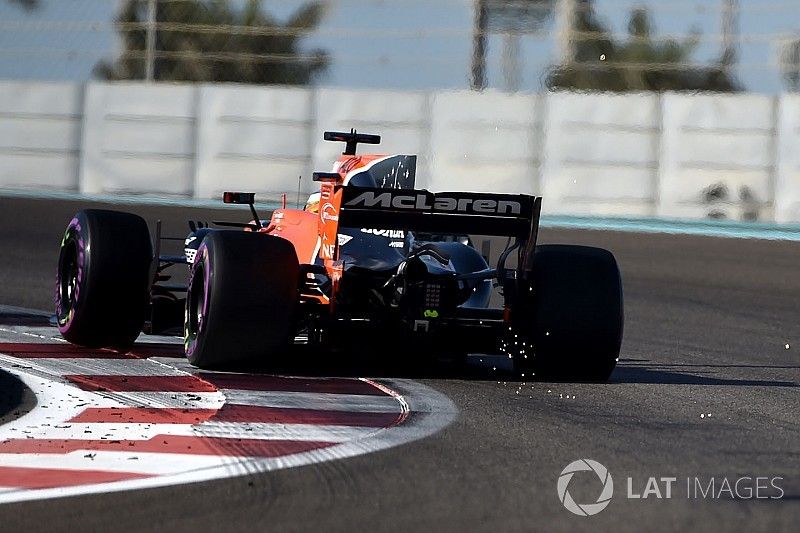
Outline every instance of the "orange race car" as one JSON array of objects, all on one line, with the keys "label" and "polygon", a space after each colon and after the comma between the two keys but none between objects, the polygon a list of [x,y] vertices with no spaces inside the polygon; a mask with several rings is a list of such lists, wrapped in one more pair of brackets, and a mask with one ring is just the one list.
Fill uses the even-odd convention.
[{"label": "orange race car", "polygon": [[[225,192],[223,202],[250,205],[251,222],[214,222],[215,228],[192,222],[183,255],[161,255],[160,223],[153,241],[145,221],[134,214],[100,210],[82,210],[70,221],[62,241],[56,287],[56,311],[59,331],[70,342],[92,347],[129,345],[143,332],[156,334],[183,327],[186,356],[194,366],[217,367],[241,360],[269,361],[284,356],[296,338],[322,349],[342,350],[357,344],[376,348],[375,353],[398,349],[416,353],[501,353],[513,359],[517,369],[564,379],[606,380],[616,364],[623,331],[623,303],[619,270],[612,253],[593,247],[537,244],[541,197],[524,195],[415,190],[416,156],[356,155],[357,144],[379,144],[380,137],[352,132],[325,132],[325,140],[347,143],[332,172],[313,173],[320,187],[303,209],[275,208],[269,221],[262,221],[254,209],[254,193]],[[505,248],[491,267],[487,251],[473,248],[471,235],[507,237]],[[179,263],[190,265],[188,284],[169,284],[166,269]],[[493,285],[500,290],[493,298]]]}]

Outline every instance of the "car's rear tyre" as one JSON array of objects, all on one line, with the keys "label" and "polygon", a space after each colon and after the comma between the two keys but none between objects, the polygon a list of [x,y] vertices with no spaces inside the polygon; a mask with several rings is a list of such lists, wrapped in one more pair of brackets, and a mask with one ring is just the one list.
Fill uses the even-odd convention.
[{"label": "car's rear tyre", "polygon": [[125,347],[133,343],[141,331],[146,317],[150,283],[149,275],[153,254],[149,231],[146,222],[137,215],[113,211],[88,209],[78,212],[68,225],[62,240],[57,274],[55,302],[58,328],[63,337],[73,343],[89,347]]},{"label": "car's rear tyre", "polygon": [[281,355],[293,338],[298,297],[299,264],[293,245],[285,239],[257,233],[234,231],[214,231],[207,235],[198,249],[193,266],[188,290],[184,331],[185,351],[190,364],[203,368],[213,368],[244,361],[256,361],[268,364]]},{"label": "car's rear tyre", "polygon": [[519,367],[535,372],[538,378],[603,382],[608,380],[618,359],[622,339],[624,319],[621,277],[615,258],[609,251],[591,247],[567,245],[540,245],[535,251],[533,284],[529,295],[521,295],[527,299],[518,329],[525,331],[533,344],[533,354],[526,358],[517,354],[516,359]]}]

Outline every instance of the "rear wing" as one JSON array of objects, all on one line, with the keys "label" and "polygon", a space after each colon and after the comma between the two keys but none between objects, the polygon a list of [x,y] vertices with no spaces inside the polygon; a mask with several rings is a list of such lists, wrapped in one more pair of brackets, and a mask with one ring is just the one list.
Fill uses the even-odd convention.
[{"label": "rear wing", "polygon": [[454,192],[433,193],[426,190],[371,188],[347,186],[341,188],[342,194],[339,215],[339,227],[378,227],[384,229],[402,229],[435,233],[453,233],[516,237],[523,241],[536,240],[541,203],[541,197],[505,194]]}]

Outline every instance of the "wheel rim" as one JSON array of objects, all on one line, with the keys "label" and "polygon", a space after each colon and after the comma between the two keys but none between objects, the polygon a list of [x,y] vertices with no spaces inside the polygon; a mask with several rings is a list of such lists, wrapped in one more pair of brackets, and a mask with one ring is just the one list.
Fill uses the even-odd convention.
[{"label": "wheel rim", "polygon": [[66,324],[72,316],[78,296],[79,269],[78,258],[78,244],[71,233],[65,241],[62,247],[59,259],[59,271],[57,292],[58,296],[58,320],[59,324]]},{"label": "wheel rim", "polygon": [[186,326],[185,342],[188,352],[192,348],[203,325],[204,318],[205,288],[205,283],[204,268],[202,264],[198,264],[192,276],[192,280],[187,301]]}]

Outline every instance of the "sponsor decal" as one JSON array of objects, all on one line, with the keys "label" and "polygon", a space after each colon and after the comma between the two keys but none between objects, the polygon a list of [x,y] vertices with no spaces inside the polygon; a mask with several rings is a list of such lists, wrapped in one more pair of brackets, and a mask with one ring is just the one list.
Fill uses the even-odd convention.
[{"label": "sponsor decal", "polygon": [[328,202],[322,206],[321,213],[321,217],[323,221],[327,220],[334,221],[338,222],[339,218],[336,208],[332,203]]},{"label": "sponsor decal", "polygon": [[338,234],[337,239],[338,237],[338,244],[339,246],[343,246],[345,245],[353,239],[353,237],[349,235],[343,234]]},{"label": "sponsor decal", "polygon": [[327,244],[323,243],[322,246],[322,257],[325,259],[333,259],[335,252],[335,245],[331,244]]},{"label": "sponsor decal", "polygon": [[395,239],[405,239],[405,232],[402,230],[375,229],[366,228],[362,228],[361,231],[363,233]]},{"label": "sponsor decal", "polygon": [[402,240],[389,242],[389,247],[396,248],[403,248],[405,245],[405,230],[378,229],[374,228],[361,228],[360,232],[391,239],[404,239]]},{"label": "sponsor decal", "polygon": [[458,197],[419,192],[412,194],[403,194],[391,191],[379,192],[370,190],[363,192],[346,203],[346,207],[382,208],[402,210],[406,210],[485,215],[519,215],[522,211],[522,205],[519,201],[511,200],[500,200],[484,197],[480,198]]},{"label": "sponsor decal", "polygon": [[189,247],[191,243],[197,240],[197,237],[194,235],[190,235],[185,239],[184,244],[185,248],[184,249],[184,254],[187,260],[190,265],[194,263],[197,251],[197,249]]}]

